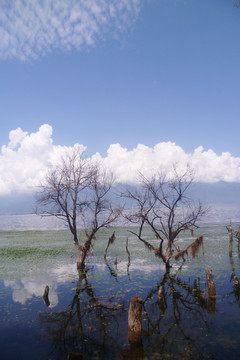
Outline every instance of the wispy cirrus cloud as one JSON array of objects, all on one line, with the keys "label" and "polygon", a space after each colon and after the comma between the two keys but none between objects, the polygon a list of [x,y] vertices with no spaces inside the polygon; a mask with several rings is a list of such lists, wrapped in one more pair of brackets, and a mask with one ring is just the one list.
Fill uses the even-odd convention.
[{"label": "wispy cirrus cloud", "polygon": [[81,50],[85,48],[94,46],[108,35],[115,36],[132,26],[136,19],[140,11],[142,0],[32,0],[0,0],[0,59],[16,58],[25,61],[42,57],[56,49],[63,51],[71,51],[72,49]]}]

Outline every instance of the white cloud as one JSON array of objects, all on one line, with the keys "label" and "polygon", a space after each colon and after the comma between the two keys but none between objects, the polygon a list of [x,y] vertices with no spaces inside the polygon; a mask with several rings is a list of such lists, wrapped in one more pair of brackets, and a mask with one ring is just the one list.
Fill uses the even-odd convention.
[{"label": "white cloud", "polygon": [[[2,146],[0,157],[0,195],[9,194],[14,191],[22,192],[33,191],[46,172],[49,166],[57,162],[61,157],[67,148],[63,146],[55,146],[52,142],[52,127],[47,124],[41,126],[37,132],[29,134],[23,131],[19,128],[10,132],[9,136],[10,140],[9,144]],[[82,150],[86,149],[83,145],[75,144],[75,147],[80,146]]]},{"label": "white cloud", "polygon": [[12,298],[14,302],[18,302],[22,304],[25,304],[27,300],[31,300],[34,296],[38,297],[42,297],[47,282],[49,285],[50,290],[49,295],[50,307],[54,307],[58,304],[57,285],[55,281],[50,280],[49,283],[49,278],[45,279],[41,278],[24,278],[21,280],[4,280],[4,286],[11,288],[12,292]]},{"label": "white cloud", "polygon": [[135,21],[139,13],[142,0],[61,0],[0,0],[0,58],[17,58],[23,61],[35,59],[43,56],[55,49],[60,49],[63,51],[69,51],[73,49],[81,50],[85,47],[94,46],[98,41],[103,39],[108,34],[115,36],[119,33],[129,28]]},{"label": "white cloud", "polygon": [[[184,168],[189,164],[194,171],[196,181],[209,182],[225,181],[228,182],[240,182],[240,157],[234,157],[229,153],[225,152],[218,156],[212,149],[206,151],[200,146],[195,149],[193,153],[185,153],[181,147],[172,142],[163,142],[155,145],[153,148],[140,144],[135,148],[131,150],[124,148],[119,144],[111,144],[108,150],[107,156],[104,158],[98,153],[92,156],[95,159],[101,160],[105,166],[109,168],[114,174],[117,181],[127,183],[136,183],[140,171],[147,177],[156,171],[170,172],[174,163]],[[85,145],[76,144],[72,147],[68,147],[59,145],[54,145],[52,139],[52,127],[47,124],[41,126],[37,132],[29,134],[20,128],[10,131],[8,145],[3,145],[1,149],[0,158],[0,195],[9,194],[14,191],[23,192],[34,191],[40,180],[44,175],[50,165],[56,164],[64,153],[66,151],[70,151],[74,148],[79,147],[82,151],[86,149]]]}]

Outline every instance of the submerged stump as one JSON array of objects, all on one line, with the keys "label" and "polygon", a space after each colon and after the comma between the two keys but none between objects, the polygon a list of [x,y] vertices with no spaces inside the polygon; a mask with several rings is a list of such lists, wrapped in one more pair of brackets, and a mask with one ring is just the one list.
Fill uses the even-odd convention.
[{"label": "submerged stump", "polygon": [[132,297],[129,309],[128,318],[128,339],[129,343],[140,343],[141,341],[142,321],[142,310],[143,302],[141,298],[136,295],[136,296]]},{"label": "submerged stump", "polygon": [[216,295],[216,290],[214,281],[213,276],[212,270],[209,268],[207,268],[205,269],[206,273],[206,280],[208,288],[208,297],[215,297]]},{"label": "submerged stump", "polygon": [[236,300],[238,301],[240,297],[240,285],[238,277],[235,275],[234,274],[233,281],[233,289],[235,296]]},{"label": "submerged stump", "polygon": [[209,313],[213,313],[215,312],[216,300],[216,290],[214,281],[213,276],[212,270],[209,268],[207,268],[205,269],[206,273],[206,279],[208,290],[208,311]]}]

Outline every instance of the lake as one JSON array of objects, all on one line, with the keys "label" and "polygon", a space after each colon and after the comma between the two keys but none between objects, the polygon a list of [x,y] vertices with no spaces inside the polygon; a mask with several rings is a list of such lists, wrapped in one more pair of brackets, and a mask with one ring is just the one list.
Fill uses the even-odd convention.
[{"label": "lake", "polygon": [[[103,230],[99,233],[94,244],[93,253],[88,259],[86,272],[80,274],[76,268],[76,258],[71,234],[55,219],[42,219],[34,215],[0,216],[0,288],[0,360],[23,359],[66,359],[71,352],[80,353],[82,359],[196,359],[238,359],[240,350],[240,293],[238,288],[234,287],[233,273],[240,278],[240,260],[236,240],[233,245],[233,257],[228,257],[228,234],[224,223],[203,223],[193,236],[204,234],[204,256],[201,252],[193,261],[190,257],[181,267],[174,265],[169,276],[165,276],[164,265],[123,227],[115,228],[116,236],[115,241],[108,250],[106,263],[102,257],[113,229]],[[142,321],[143,329],[140,341],[136,344],[128,342],[128,311],[131,298],[136,295],[140,296],[143,301]],[[205,268],[212,268],[216,289],[216,297],[208,299]],[[177,241],[183,245],[193,240],[187,232]],[[158,302],[158,290],[160,285],[164,285],[165,293],[163,301]],[[49,286],[49,305],[43,299],[45,285]],[[126,250],[126,237],[130,254],[130,263]],[[232,224],[236,230],[239,224]]]}]

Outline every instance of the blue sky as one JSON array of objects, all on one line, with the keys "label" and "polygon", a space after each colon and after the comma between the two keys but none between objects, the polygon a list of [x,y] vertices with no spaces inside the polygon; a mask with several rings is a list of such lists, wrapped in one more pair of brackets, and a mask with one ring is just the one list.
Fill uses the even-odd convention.
[{"label": "blue sky", "polygon": [[[196,149],[205,154],[201,158],[202,165],[205,159],[212,155],[211,164],[215,158],[223,173],[227,171],[227,164],[236,171],[228,181],[240,181],[240,157],[239,138],[240,134],[239,107],[240,83],[240,8],[235,7],[233,0],[79,0],[13,1],[1,0],[0,5],[0,108],[1,120],[0,143],[2,150],[0,161],[0,170],[4,172],[8,160],[3,150],[9,147],[10,131],[22,128],[22,134],[17,141],[18,146],[10,146],[12,152],[17,153],[23,139],[39,132],[42,125],[47,124],[51,127],[43,134],[57,146],[72,146],[77,142],[87,147],[86,154],[91,156],[98,152],[103,157],[116,154],[126,151],[132,159],[138,144],[144,144],[151,153],[157,144],[173,143],[182,155],[193,154]],[[221,167],[222,154],[226,152],[230,153],[224,159],[224,167]],[[162,154],[169,151],[169,144],[161,147]],[[214,181],[225,179],[218,174]],[[6,175],[2,182],[10,181]]]}]

